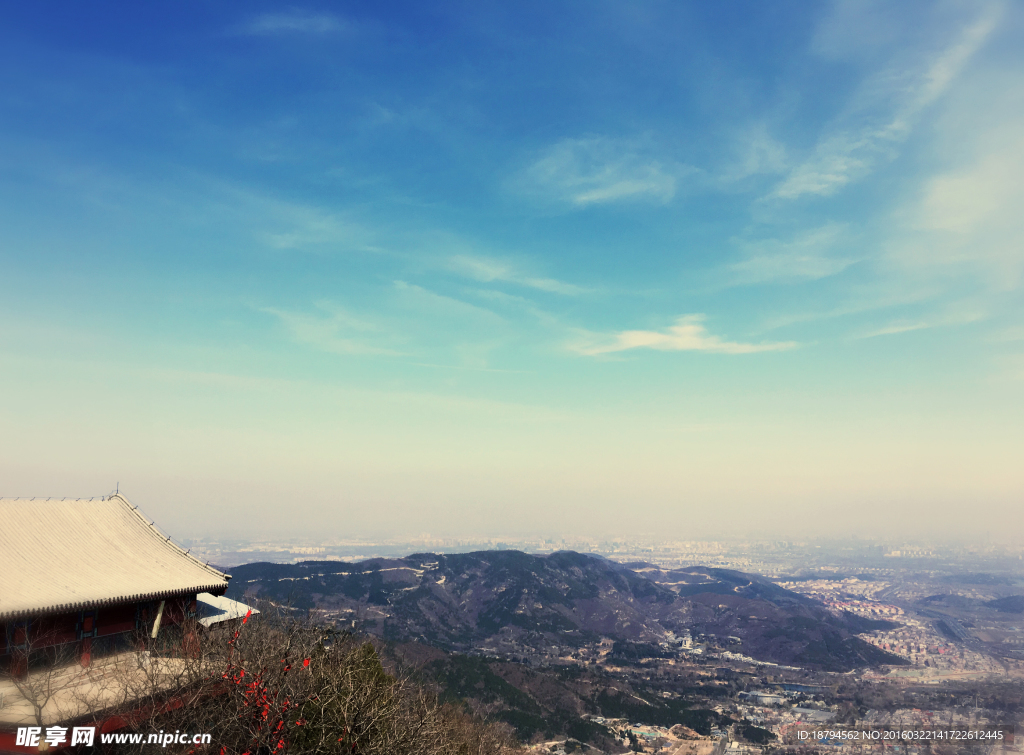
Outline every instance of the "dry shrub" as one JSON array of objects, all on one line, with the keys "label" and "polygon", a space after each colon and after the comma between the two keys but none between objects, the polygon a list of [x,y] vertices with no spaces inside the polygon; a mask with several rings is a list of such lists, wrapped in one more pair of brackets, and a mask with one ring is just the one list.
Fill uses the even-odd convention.
[{"label": "dry shrub", "polygon": [[[501,755],[522,751],[506,727],[482,721],[456,706],[441,704],[434,694],[401,675],[385,670],[372,644],[267,607],[234,630],[206,633],[201,643],[177,643],[173,648],[140,656],[121,671],[121,683],[134,689],[124,698],[149,700],[145,705],[125,704],[121,714],[129,729],[147,735],[157,731],[212,734],[211,745],[170,745],[165,751],[225,755],[272,755],[278,753],[345,753],[349,755]],[[153,751],[154,744],[111,746],[115,752]]]}]

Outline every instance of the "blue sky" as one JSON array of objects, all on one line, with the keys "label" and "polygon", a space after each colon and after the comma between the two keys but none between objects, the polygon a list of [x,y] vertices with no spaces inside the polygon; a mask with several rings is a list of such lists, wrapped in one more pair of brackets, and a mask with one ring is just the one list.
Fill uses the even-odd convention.
[{"label": "blue sky", "polygon": [[1022,522],[1024,430],[1024,68],[1022,8],[1015,3],[651,3],[117,4],[11,6],[0,24],[0,396],[0,478],[5,496],[102,495],[116,483],[175,535],[636,534],[676,537],[902,532],[944,537],[1002,532]]}]

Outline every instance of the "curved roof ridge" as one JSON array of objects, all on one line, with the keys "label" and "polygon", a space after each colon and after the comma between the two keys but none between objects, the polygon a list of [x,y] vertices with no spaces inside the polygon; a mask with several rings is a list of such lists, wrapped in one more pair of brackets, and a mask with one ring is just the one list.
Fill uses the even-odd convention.
[{"label": "curved roof ridge", "polygon": [[118,499],[134,514],[155,532],[162,537],[164,537],[166,542],[194,563],[208,570],[217,576],[231,580],[231,575],[214,568],[210,566],[208,562],[204,562],[191,555],[190,550],[184,548],[173,540],[171,536],[167,535],[156,525],[155,520],[149,522],[141,512],[138,506],[133,505],[124,495],[118,492],[109,496],[107,500]]}]

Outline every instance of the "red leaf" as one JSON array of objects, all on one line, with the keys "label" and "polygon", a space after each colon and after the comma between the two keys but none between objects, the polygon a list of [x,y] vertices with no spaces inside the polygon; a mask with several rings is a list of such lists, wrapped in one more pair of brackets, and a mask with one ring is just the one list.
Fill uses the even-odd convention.
[{"label": "red leaf", "polygon": [[308,667],[310,663],[310,659],[306,658],[308,659],[304,659],[303,664],[304,667]]}]

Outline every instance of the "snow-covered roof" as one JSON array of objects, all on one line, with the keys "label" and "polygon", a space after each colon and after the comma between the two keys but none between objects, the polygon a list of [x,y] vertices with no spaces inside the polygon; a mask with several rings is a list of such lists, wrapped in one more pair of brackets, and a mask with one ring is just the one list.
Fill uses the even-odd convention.
[{"label": "snow-covered roof", "polygon": [[35,615],[68,612],[87,608],[135,601],[161,599],[202,592],[223,594],[231,577],[194,558],[158,530],[124,496],[117,494],[100,499],[46,499],[0,498],[0,620]]},{"label": "snow-covered roof", "polygon": [[197,611],[199,623],[206,627],[244,617],[250,610],[254,615],[261,612],[243,603],[221,596],[217,596],[206,593],[200,593],[197,597]]}]

